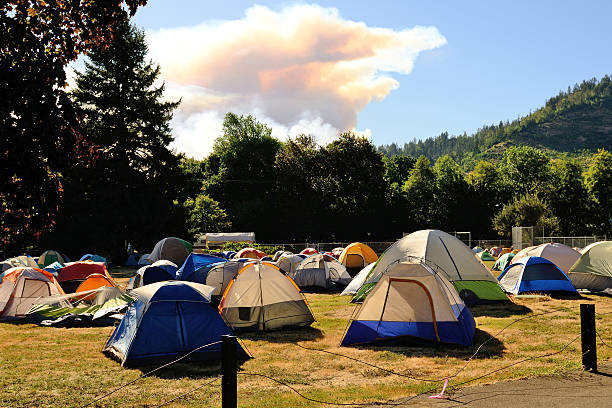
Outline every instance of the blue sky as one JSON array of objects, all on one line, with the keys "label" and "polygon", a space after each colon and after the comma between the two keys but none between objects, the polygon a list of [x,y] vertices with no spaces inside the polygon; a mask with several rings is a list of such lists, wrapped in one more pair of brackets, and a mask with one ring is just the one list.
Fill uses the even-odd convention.
[{"label": "blue sky", "polygon": [[[482,125],[513,119],[543,105],[546,99],[576,82],[612,73],[612,24],[608,23],[612,12],[612,2],[508,1],[445,1],[441,2],[419,1],[319,1],[311,4],[336,8],[341,19],[399,31],[419,26],[434,26],[446,40],[446,44],[418,52],[411,72],[407,74],[391,71],[384,74],[399,82],[399,87],[387,93],[383,100],[368,102],[357,114],[356,130],[370,129],[374,144],[400,143],[433,136],[445,131],[453,134],[472,133]],[[205,22],[238,20],[244,18],[246,10],[256,4],[267,6],[271,11],[278,12],[289,6],[302,3],[280,1],[230,1],[176,1],[149,0],[149,4],[138,11],[133,21],[148,31],[195,26]],[[155,56],[160,55],[159,47],[152,43],[156,37],[149,38],[150,47],[157,49]],[[277,118],[280,125],[288,125]]]}]

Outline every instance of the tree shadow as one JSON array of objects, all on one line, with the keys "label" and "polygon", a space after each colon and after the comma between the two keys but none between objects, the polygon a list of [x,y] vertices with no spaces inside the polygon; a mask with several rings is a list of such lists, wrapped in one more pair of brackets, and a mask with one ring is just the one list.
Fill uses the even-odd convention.
[{"label": "tree shadow", "polygon": [[529,307],[511,302],[498,302],[500,303],[483,304],[471,306],[469,309],[474,318],[483,316],[492,317],[500,317],[500,318],[518,315],[523,315],[533,312]]},{"label": "tree shadow", "polygon": [[577,292],[552,292],[548,294],[552,299],[559,300],[582,300],[587,299],[579,293]]},{"label": "tree shadow", "polygon": [[323,334],[321,330],[309,326],[307,327],[282,329],[277,331],[261,332],[250,332],[240,333],[240,339],[247,339],[253,341],[264,341],[276,343],[294,343],[302,341],[312,341],[323,338]]},{"label": "tree shadow", "polygon": [[139,268],[140,267],[123,267],[120,269],[113,269],[109,270],[109,274],[114,278],[130,278],[134,276]]},{"label": "tree shadow", "polygon": [[476,351],[480,345],[486,342],[479,351],[473,358],[480,359],[495,357],[501,357],[505,348],[502,342],[488,333],[476,328],[475,332],[473,346],[469,347],[453,344],[430,341],[414,338],[408,336],[404,337],[377,341],[376,343],[354,346],[357,348],[365,350],[380,351],[387,351],[400,354],[406,357],[454,357],[464,359],[470,358]]},{"label": "tree shadow", "polygon": [[[164,368],[150,375],[152,377],[163,379],[178,379],[182,378],[199,379],[213,378],[221,374],[221,361],[209,361],[207,362],[190,362],[186,363],[180,362]],[[145,366],[136,368],[144,374],[145,374],[156,368],[156,366]]]}]

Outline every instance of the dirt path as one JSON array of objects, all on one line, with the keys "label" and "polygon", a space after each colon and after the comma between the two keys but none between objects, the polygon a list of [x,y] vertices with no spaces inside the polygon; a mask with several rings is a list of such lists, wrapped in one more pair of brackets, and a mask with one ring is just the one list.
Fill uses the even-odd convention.
[{"label": "dirt path", "polygon": [[557,376],[536,377],[519,380],[480,386],[467,387],[449,395],[451,399],[445,400],[429,399],[425,395],[399,406],[414,407],[443,408],[458,407],[488,408],[501,407],[526,408],[551,407],[577,408],[612,407],[612,362],[600,363],[598,374],[581,371],[573,372]]}]

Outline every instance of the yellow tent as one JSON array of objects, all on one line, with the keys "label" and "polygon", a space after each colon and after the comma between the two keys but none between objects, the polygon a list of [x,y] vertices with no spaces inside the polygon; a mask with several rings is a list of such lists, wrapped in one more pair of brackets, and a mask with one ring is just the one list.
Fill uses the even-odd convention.
[{"label": "yellow tent", "polygon": [[378,257],[374,251],[366,244],[356,242],[347,246],[342,252],[339,258],[339,262],[343,264],[347,268],[362,268],[373,262],[377,262]]}]

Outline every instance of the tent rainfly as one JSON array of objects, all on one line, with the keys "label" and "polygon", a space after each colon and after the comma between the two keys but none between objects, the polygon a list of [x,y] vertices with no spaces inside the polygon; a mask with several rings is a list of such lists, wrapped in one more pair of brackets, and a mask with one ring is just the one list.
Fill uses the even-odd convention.
[{"label": "tent rainfly", "polygon": [[582,249],[580,258],[576,262],[570,269],[568,275],[574,285],[577,289],[587,289],[591,291],[604,291],[608,292],[612,291],[612,241],[600,241],[592,244]]},{"label": "tent rainfly", "polygon": [[58,282],[52,274],[46,271],[40,269],[27,267],[18,267],[7,270],[4,275],[0,287],[0,320],[5,320],[16,319],[25,317],[33,304],[39,298],[47,296],[64,294],[64,293]]},{"label": "tent rainfly", "polygon": [[540,245],[526,248],[517,253],[511,263],[514,263],[523,258],[529,256],[535,256],[545,258],[553,263],[566,274],[569,270],[580,257],[581,254],[577,251],[565,245],[558,243],[546,243]]},{"label": "tent rainfly", "polygon": [[368,275],[372,269],[375,265],[375,263],[371,263],[362,269],[351,281],[347,286],[341,293],[340,295],[343,296],[349,295],[354,296],[364,283]]},{"label": "tent rainfly", "polygon": [[498,301],[507,301],[508,299],[499,286],[498,282],[481,262],[476,259],[472,250],[457,238],[438,230],[422,230],[411,233],[399,240],[386,250],[376,263],[365,282],[353,299],[354,303],[363,301],[369,292],[376,284],[383,274],[392,264],[411,257],[421,260],[426,263],[438,273],[442,274],[452,283],[461,297],[468,305],[478,303]]},{"label": "tent rainfly", "polygon": [[168,260],[177,265],[182,265],[193,250],[193,246],[188,242],[182,239],[173,237],[169,237],[161,240],[157,243],[151,253],[147,256],[148,262],[153,263],[159,260]]}]

